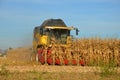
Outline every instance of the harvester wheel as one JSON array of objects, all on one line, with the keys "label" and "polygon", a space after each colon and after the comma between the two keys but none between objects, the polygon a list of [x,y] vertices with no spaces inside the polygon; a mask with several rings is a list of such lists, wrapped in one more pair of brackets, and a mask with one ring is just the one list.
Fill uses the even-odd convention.
[{"label": "harvester wheel", "polygon": [[39,62],[38,61],[38,54],[35,54],[35,61]]},{"label": "harvester wheel", "polygon": [[36,54],[33,52],[32,51],[30,58],[31,61],[36,61]]}]

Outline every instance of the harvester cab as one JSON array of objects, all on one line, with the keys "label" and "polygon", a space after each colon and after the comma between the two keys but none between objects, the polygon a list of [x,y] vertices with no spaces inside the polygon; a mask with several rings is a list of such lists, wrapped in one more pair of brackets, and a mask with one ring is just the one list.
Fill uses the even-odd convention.
[{"label": "harvester cab", "polygon": [[[54,53],[55,51],[52,53],[50,52],[56,47],[61,47],[61,46],[65,48],[68,47],[70,47],[72,42],[72,39],[70,35],[70,31],[72,30],[76,30],[76,35],[78,35],[79,30],[77,28],[71,27],[67,27],[65,23],[60,19],[47,19],[49,20],[45,20],[40,26],[35,27],[34,31],[33,46],[33,50],[35,54],[36,52],[36,60],[41,62],[41,64],[47,63],[50,64],[60,64],[60,61],[64,61],[62,60],[64,59],[60,60],[60,59],[57,53]],[[67,56],[67,52],[65,56],[65,54],[59,54],[63,57]],[[49,49],[51,48],[52,50]],[[61,62],[63,63],[65,62]]]},{"label": "harvester cab", "polygon": [[78,35],[78,29],[73,27],[67,27],[65,23],[60,19],[49,19],[45,21],[44,21],[41,26],[39,26],[35,27],[34,32],[34,36],[33,45],[36,50],[37,47],[44,46],[51,46],[53,44],[62,44],[67,46],[67,45],[71,43],[71,39],[70,32],[72,30],[76,30],[76,34]]}]

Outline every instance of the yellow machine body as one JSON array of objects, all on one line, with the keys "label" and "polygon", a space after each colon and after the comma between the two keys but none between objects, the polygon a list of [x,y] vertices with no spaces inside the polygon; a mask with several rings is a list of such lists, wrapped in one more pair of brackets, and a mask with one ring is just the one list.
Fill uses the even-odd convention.
[{"label": "yellow machine body", "polygon": [[[55,31],[60,30],[59,32],[61,32],[57,35],[61,34],[61,36],[56,36],[57,38],[61,38],[61,39],[57,40],[58,39],[54,38],[55,36],[55,33],[54,32],[48,33],[51,31],[46,32],[48,31],[42,33],[41,34],[39,30],[38,32],[39,28],[36,28],[36,31],[34,31],[34,35],[33,38],[34,36],[33,41],[33,50],[36,51],[39,46],[42,46],[51,47],[52,45],[57,46],[62,45],[60,46],[69,47],[71,44],[71,38],[70,33],[67,32],[71,32],[69,31],[75,29],[72,27],[64,27],[56,26],[58,27],[54,26],[45,26],[45,29],[52,30],[50,31],[54,30],[52,31],[57,30]],[[66,32],[66,34],[63,34],[61,33],[63,33]],[[62,39],[63,39],[63,41],[65,42],[62,42]],[[61,37],[63,36],[63,38]],[[64,36],[65,35],[65,38]]]}]

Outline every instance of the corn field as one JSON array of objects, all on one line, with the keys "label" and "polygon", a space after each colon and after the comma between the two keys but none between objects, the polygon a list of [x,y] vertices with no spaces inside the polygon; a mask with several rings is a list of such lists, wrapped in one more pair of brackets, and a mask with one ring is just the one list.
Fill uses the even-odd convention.
[{"label": "corn field", "polygon": [[75,40],[74,44],[72,44],[73,46],[73,52],[77,52],[85,61],[87,66],[88,65],[97,65],[106,64],[110,64],[111,62],[117,66],[120,66],[120,39],[110,38],[112,39],[108,38],[110,39],[93,38],[81,38],[83,39],[79,39]]}]

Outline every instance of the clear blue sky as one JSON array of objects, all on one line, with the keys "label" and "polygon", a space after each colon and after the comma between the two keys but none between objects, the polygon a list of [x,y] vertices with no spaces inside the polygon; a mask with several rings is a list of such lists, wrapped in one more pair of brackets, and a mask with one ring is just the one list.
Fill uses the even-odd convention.
[{"label": "clear blue sky", "polygon": [[[120,38],[120,0],[0,0],[0,47],[1,49],[5,49],[11,47],[15,47],[28,46],[32,44],[32,35],[34,27],[39,25],[45,20],[51,18],[59,18],[63,19],[68,26],[74,26],[79,28],[80,32],[78,37],[92,37],[96,36],[107,37],[116,37]],[[72,35],[74,35],[74,32],[72,32]]]}]

